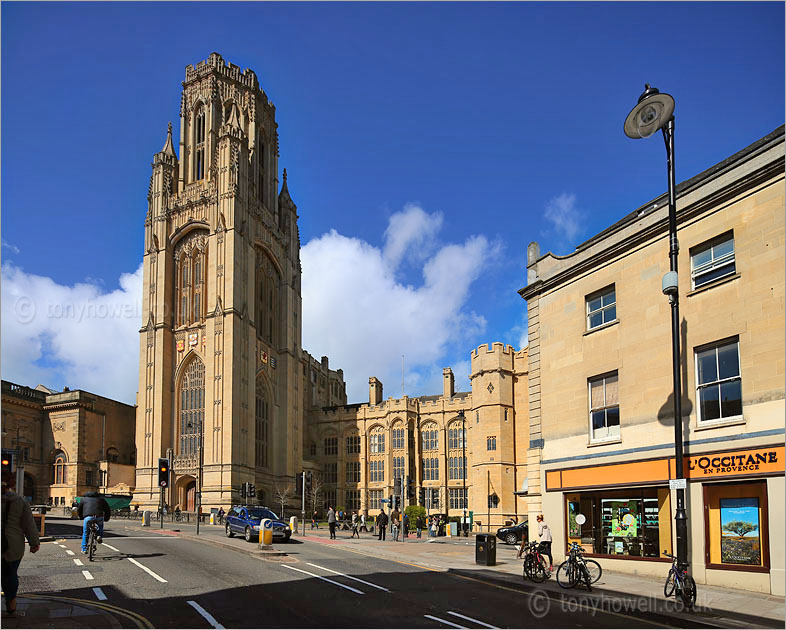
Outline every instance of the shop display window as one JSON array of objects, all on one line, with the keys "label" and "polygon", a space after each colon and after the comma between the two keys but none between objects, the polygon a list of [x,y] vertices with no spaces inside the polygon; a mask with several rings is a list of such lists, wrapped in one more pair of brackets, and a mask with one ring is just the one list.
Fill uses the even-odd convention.
[{"label": "shop display window", "polygon": [[[668,489],[643,488],[631,490],[584,493],[568,496],[568,542],[576,541],[594,554],[638,558],[659,558],[663,549],[670,549],[670,524],[668,504],[669,500]],[[582,525],[577,518],[579,514],[585,517]]]}]

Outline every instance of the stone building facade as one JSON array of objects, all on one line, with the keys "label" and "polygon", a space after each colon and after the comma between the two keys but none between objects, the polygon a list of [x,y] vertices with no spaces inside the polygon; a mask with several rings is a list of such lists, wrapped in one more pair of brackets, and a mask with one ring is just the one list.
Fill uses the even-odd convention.
[{"label": "stone building facade", "polygon": [[2,380],[2,446],[4,455],[13,453],[17,464],[24,467],[24,483],[23,494],[35,504],[71,505],[74,498],[90,490],[97,490],[106,493],[130,494],[134,481],[135,454],[134,441],[135,412],[134,407],[81,390],[55,392],[42,386],[31,388]]},{"label": "stone building facade", "polygon": [[471,353],[471,392],[455,392],[453,369],[443,369],[443,393],[439,395],[384,399],[382,382],[373,376],[369,380],[369,399],[367,403],[313,408],[307,416],[306,468],[322,472],[322,502],[374,516],[384,504],[379,501],[394,495],[396,479],[411,477],[412,497],[403,491],[403,506],[420,503],[431,512],[460,517],[471,511],[475,530],[495,529],[514,517],[526,516],[526,457],[529,441],[527,428],[527,353],[499,343],[480,346]]},{"label": "stone building facade", "polygon": [[[569,542],[579,542],[611,570],[663,576],[669,561],[661,552],[673,549],[675,492],[668,483],[674,476],[674,431],[670,304],[661,291],[661,278],[668,270],[668,202],[665,195],[647,203],[563,257],[539,254],[537,243],[529,245],[527,286],[519,292],[527,301],[529,320],[530,444],[528,462],[530,517],[545,512],[554,534],[554,557],[562,557]],[[691,574],[699,582],[784,595],[784,328],[784,127],[769,135],[677,187],[683,428]],[[735,535],[724,527],[741,518],[755,528],[746,535]]]}]

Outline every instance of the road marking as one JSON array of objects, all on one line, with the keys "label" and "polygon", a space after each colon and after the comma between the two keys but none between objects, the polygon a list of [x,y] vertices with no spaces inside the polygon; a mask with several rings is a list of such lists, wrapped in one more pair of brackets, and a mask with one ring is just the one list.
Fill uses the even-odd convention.
[{"label": "road marking", "polygon": [[72,556],[76,554],[73,551],[66,549],[66,552],[67,554]]},{"label": "road marking", "polygon": [[90,572],[86,570],[83,570],[82,573],[87,580],[93,580],[94,578]]},{"label": "road marking", "polygon": [[453,611],[448,611],[448,614],[450,614],[468,621],[479,624],[485,627],[494,629],[499,630],[496,626],[491,625],[473,618],[468,617]]},{"label": "road marking", "polygon": [[154,628],[153,624],[146,618],[132,611],[108,604],[104,603],[98,603],[94,601],[75,598],[71,598],[55,596],[48,594],[42,595],[38,595],[31,593],[25,593],[24,597],[34,599],[58,601],[70,604],[76,603],[86,607],[102,610],[113,614],[122,616],[134,623],[136,628],[146,628],[150,629]]},{"label": "road marking", "polygon": [[78,566],[83,566],[83,562],[79,559],[73,559],[74,563]]},{"label": "road marking", "polygon": [[214,617],[203,608],[196,602],[192,600],[186,601],[190,605],[206,619],[211,626],[219,630],[223,630],[224,626],[217,622]]},{"label": "road marking", "polygon": [[101,543],[105,546],[110,549],[114,551],[119,552],[120,550],[106,543]]},{"label": "road marking", "polygon": [[143,565],[133,558],[126,558],[131,562],[141,568],[146,572],[159,581],[163,583],[167,583],[167,580],[163,578],[154,572],[150,569]]},{"label": "road marking", "polygon": [[122,536],[122,540],[139,539],[148,540],[152,539],[167,540],[182,540],[177,534],[173,533],[174,534],[162,535],[157,535],[153,534],[144,536]]},{"label": "road marking", "polygon": [[95,594],[98,599],[103,601],[108,599],[106,595],[103,593],[102,589],[98,587],[94,587],[93,590]]},{"label": "road marking", "polygon": [[352,576],[318,565],[309,562],[308,565],[325,570],[335,574],[340,575],[349,579],[354,580],[386,592],[392,592],[388,589]]},{"label": "road marking", "polygon": [[445,624],[456,628],[461,628],[466,630],[466,627],[451,622],[434,616],[428,615],[424,615],[425,618],[428,618]]},{"label": "road marking", "polygon": [[333,584],[345,589],[349,590],[358,594],[364,594],[364,592],[325,577],[300,569],[287,565],[282,565],[283,567],[306,574],[319,579]]},{"label": "road marking", "polygon": [[57,545],[64,549],[66,549],[66,545],[60,544]]}]

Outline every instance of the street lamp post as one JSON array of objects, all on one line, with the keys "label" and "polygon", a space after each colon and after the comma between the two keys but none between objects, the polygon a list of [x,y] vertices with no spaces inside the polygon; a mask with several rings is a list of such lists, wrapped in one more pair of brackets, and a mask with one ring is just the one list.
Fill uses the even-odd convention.
[{"label": "street lamp post", "polygon": [[462,475],[464,487],[463,490],[463,509],[462,532],[464,537],[469,536],[466,528],[467,524],[467,503],[468,499],[467,494],[467,488],[466,473],[467,469],[466,456],[466,432],[465,415],[463,410],[460,410],[458,415],[462,418]]},{"label": "street lamp post", "polygon": [[[200,531],[200,523],[202,500],[203,476],[204,439],[203,425],[200,423],[199,430],[200,428],[198,475],[198,484],[196,490],[196,535],[199,535]],[[189,422],[187,426],[192,427],[196,426],[193,423]]]},{"label": "street lamp post", "polygon": [[[678,258],[679,246],[677,237],[674,150],[674,100],[670,95],[660,93],[657,89],[646,84],[637,104],[628,115],[624,124],[624,131],[627,136],[634,139],[649,137],[660,129],[663,135],[667,153],[669,220],[669,249],[670,271],[664,275],[662,283],[662,292],[668,296],[671,307],[673,392],[676,474],[677,479],[683,479],[683,444],[681,394],[678,280]],[[687,516],[685,508],[685,488],[678,488],[675,520],[678,563],[684,567],[687,563]]]}]

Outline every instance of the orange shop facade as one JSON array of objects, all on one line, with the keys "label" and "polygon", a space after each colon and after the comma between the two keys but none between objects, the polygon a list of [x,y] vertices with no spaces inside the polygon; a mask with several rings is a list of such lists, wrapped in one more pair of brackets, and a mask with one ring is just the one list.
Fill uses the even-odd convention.
[{"label": "orange shop facade", "polygon": [[[691,572],[698,583],[750,590],[783,596],[784,590],[784,443],[744,448],[694,449],[684,459],[689,536],[688,551]],[[676,478],[674,457],[663,456],[631,460],[619,459],[596,464],[575,465],[575,461],[543,462],[545,481],[543,511],[553,531],[555,552],[573,542],[581,543],[589,557],[595,557],[608,570],[665,577],[670,561],[662,552],[677,553],[673,518],[677,492],[669,488],[669,480]]]}]

